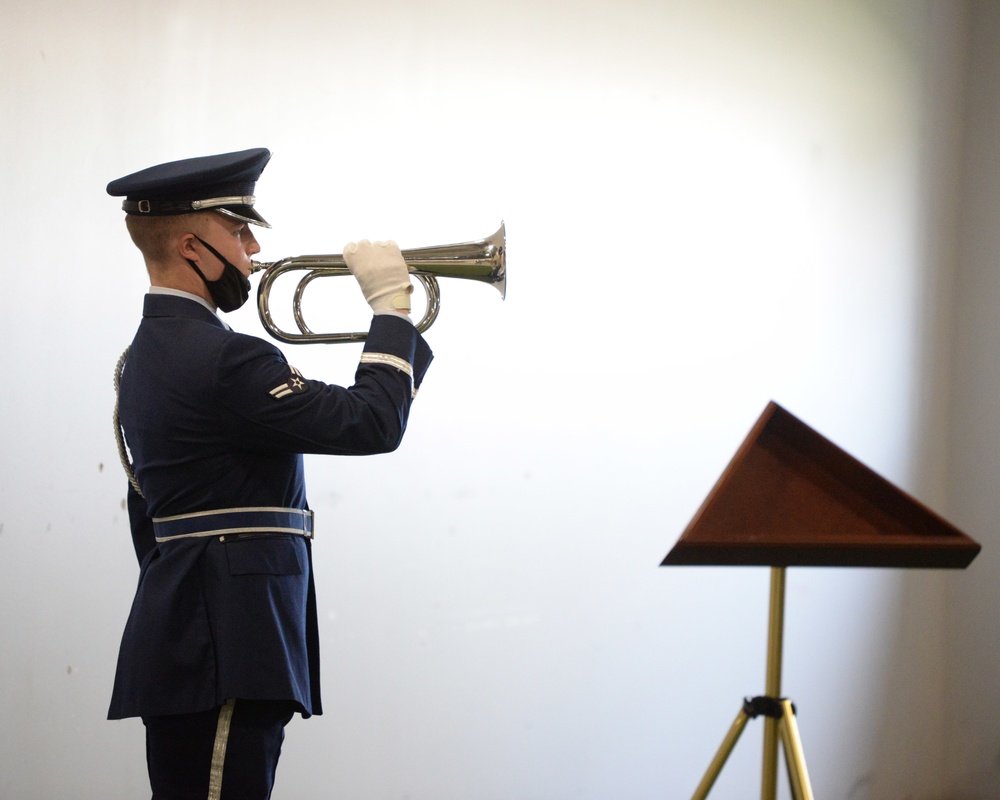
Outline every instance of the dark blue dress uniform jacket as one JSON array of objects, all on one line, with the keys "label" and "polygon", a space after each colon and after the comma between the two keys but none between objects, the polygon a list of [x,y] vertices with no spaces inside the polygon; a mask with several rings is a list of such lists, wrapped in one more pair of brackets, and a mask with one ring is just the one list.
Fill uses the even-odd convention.
[{"label": "dark blue dress uniform jacket", "polygon": [[151,519],[218,509],[253,507],[307,508],[302,453],[373,454],[395,450],[405,430],[411,400],[433,355],[410,321],[394,316],[374,316],[353,386],[345,388],[303,378],[269,342],[229,330],[214,314],[194,300],[152,293],[145,298],[144,316],[127,356],[120,384],[119,411],[142,497],[129,488],[128,507],[141,576],[122,642],[108,718],[186,713],[215,708],[231,698],[292,700],[304,716],[321,713],[317,617],[309,538],[293,535],[182,538],[156,543]]}]

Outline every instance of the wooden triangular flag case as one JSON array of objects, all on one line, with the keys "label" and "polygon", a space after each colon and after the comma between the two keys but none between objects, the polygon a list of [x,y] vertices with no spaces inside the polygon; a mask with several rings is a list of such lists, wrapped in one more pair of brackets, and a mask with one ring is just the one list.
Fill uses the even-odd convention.
[{"label": "wooden triangular flag case", "polygon": [[860,566],[881,567],[965,568],[979,552],[980,546],[948,522],[829,441],[780,406],[771,401],[662,565]]}]

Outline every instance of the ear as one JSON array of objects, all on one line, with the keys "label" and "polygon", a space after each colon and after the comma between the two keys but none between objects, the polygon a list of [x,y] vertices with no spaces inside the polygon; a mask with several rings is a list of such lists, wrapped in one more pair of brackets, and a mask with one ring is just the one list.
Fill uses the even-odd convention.
[{"label": "ear", "polygon": [[178,237],[175,244],[178,253],[183,259],[196,261],[200,260],[201,254],[198,249],[199,242],[197,238],[193,233],[187,232]]}]

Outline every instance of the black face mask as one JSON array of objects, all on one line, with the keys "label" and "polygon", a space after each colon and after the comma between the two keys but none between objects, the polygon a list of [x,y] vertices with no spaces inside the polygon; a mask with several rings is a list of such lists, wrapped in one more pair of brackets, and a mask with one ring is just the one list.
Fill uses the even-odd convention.
[{"label": "black face mask", "polygon": [[222,312],[231,312],[241,307],[248,299],[251,286],[249,279],[234,265],[222,256],[216,249],[200,238],[195,236],[224,266],[223,272],[219,279],[210,282],[192,260],[187,261],[202,279],[215,303]]}]

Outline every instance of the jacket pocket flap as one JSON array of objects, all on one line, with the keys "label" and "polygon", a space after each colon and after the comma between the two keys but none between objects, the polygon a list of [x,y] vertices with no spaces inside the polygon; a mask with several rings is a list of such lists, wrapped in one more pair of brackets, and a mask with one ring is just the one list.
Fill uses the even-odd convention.
[{"label": "jacket pocket flap", "polygon": [[267,536],[236,539],[226,541],[226,551],[231,575],[267,574],[272,575],[298,575],[304,573],[299,551],[301,543],[291,536],[286,537]]}]

